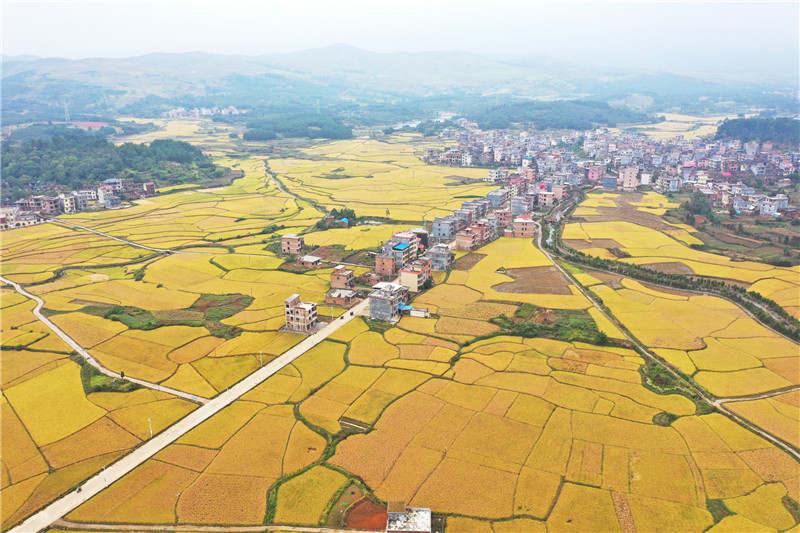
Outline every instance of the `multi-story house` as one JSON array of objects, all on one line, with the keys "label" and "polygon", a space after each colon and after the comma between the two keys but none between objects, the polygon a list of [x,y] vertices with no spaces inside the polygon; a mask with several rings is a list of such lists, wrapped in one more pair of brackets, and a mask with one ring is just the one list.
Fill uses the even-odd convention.
[{"label": "multi-story house", "polygon": [[419,292],[430,277],[432,266],[432,262],[430,258],[423,257],[416,260],[410,264],[403,267],[399,272],[399,278],[400,284],[407,288],[412,292]]},{"label": "multi-story house", "polygon": [[529,198],[525,196],[515,196],[510,199],[510,206],[511,214],[514,215],[526,214],[530,212],[531,208],[531,204]]},{"label": "multi-story house", "polygon": [[504,228],[508,226],[512,223],[514,216],[510,209],[506,208],[507,209],[499,209],[494,211],[493,214],[497,219],[499,228]]},{"label": "multi-story house", "polygon": [[401,312],[400,305],[406,303],[408,296],[408,288],[398,284],[387,282],[381,282],[373,285],[373,290],[369,295],[370,318],[377,320],[389,321],[393,321],[399,318]]},{"label": "multi-story house", "polygon": [[313,302],[305,302],[301,301],[299,294],[294,294],[285,299],[285,315],[286,329],[297,332],[308,333],[316,329],[318,317],[317,312],[317,304]]},{"label": "multi-story house", "polygon": [[343,265],[337,265],[331,273],[330,284],[331,288],[344,289],[353,289],[355,285],[355,278],[354,271]]},{"label": "multi-story house", "polygon": [[454,211],[454,216],[457,222],[457,228],[462,229],[466,227],[472,223],[474,214],[473,210],[460,208]]},{"label": "multi-story house", "polygon": [[536,227],[535,223],[530,215],[520,215],[514,219],[512,233],[513,237],[532,238],[535,236]]},{"label": "multi-story house", "polygon": [[453,215],[448,215],[444,217],[436,217],[433,222],[432,227],[432,236],[434,240],[441,242],[448,242],[453,240],[458,229],[457,222]]},{"label": "multi-story house", "polygon": [[70,193],[62,193],[58,196],[60,203],[60,209],[65,213],[74,213],[78,210],[76,197]]},{"label": "multi-story house", "polygon": [[304,247],[304,239],[302,236],[292,233],[281,236],[281,252],[284,254],[299,255],[302,251]]},{"label": "multi-story house", "polygon": [[625,166],[620,171],[619,181],[621,181],[624,190],[629,191],[635,190],[639,183],[639,168],[635,166]]},{"label": "multi-story house", "polygon": [[391,277],[394,276],[398,268],[397,261],[393,253],[385,252],[375,256],[375,265],[374,270],[376,274],[383,276]]},{"label": "multi-story house", "polygon": [[432,266],[432,270],[439,271],[446,271],[450,269],[454,259],[454,255],[451,251],[448,245],[439,243],[434,245],[426,252],[425,256],[431,260]]},{"label": "multi-story house", "polygon": [[395,247],[400,244],[409,246],[407,248],[401,248],[403,261],[402,264],[412,261],[417,258],[421,251],[421,240],[419,235],[413,231],[405,231],[394,234],[390,240],[393,244],[393,249],[399,249]]}]

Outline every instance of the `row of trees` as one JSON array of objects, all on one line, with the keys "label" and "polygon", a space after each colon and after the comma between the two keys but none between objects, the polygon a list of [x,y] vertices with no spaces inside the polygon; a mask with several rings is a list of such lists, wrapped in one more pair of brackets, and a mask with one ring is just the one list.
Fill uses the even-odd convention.
[{"label": "row of trees", "polygon": [[544,244],[558,255],[571,262],[582,264],[594,269],[609,271],[640,280],[670,287],[712,293],[731,300],[749,311],[760,321],[776,331],[800,343],[800,322],[777,303],[757,292],[749,291],[742,286],[730,284],[724,281],[662,272],[643,266],[590,256],[578,250],[562,246],[560,232],[556,231],[556,237],[551,244]]}]

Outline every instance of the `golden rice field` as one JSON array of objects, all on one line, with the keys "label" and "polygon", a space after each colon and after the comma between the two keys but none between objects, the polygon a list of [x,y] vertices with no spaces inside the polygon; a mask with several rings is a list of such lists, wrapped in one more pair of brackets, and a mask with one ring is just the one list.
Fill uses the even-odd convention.
[{"label": "golden rice field", "polygon": [[130,392],[100,392],[86,393],[81,381],[81,366],[69,358],[70,348],[45,328],[30,312],[31,305],[3,289],[1,293],[3,321],[2,344],[18,349],[4,349],[0,361],[2,377],[2,396],[0,400],[2,487],[0,494],[3,530],[20,521],[57,498],[143,442],[149,435],[148,417],[152,420],[153,431],[158,432],[195,408],[194,404],[164,393],[143,389]]},{"label": "golden rice field", "polygon": [[645,286],[634,280],[623,279],[622,288],[616,289],[604,284],[594,285],[592,289],[617,318],[641,341],[674,366],[692,377],[712,394],[723,397],[751,395],[800,384],[800,351],[797,344],[760,325],[737,306],[723,299],[711,296],[665,292]]},{"label": "golden rice field", "polygon": [[[344,487],[361,485],[380,502],[401,500],[447,514],[447,531],[620,531],[702,531],[787,530],[798,526],[782,500],[800,500],[798,465],[788,454],[718,413],[701,414],[686,396],[656,393],[642,385],[642,357],[621,342],[625,335],[578,291],[529,240],[502,238],[480,249],[474,266],[437,276],[438,284],[412,302],[431,311],[431,318],[406,317],[390,327],[378,327],[359,317],[66,516],[74,522],[202,526],[321,525]],[[372,246],[408,224],[311,231],[322,214],[311,204],[352,207],[361,215],[416,221],[449,211],[463,200],[454,196],[482,195],[490,188],[481,183],[458,185],[448,176],[479,177],[486,171],[427,167],[414,154],[421,146],[397,135],[391,142],[341,141],[301,149],[297,158],[266,161],[295,198],[267,177],[261,157],[219,159],[246,172],[229,186],[159,195],[126,209],[74,215],[65,219],[148,246],[189,250],[197,253],[135,257],[143,249],[50,224],[4,234],[2,273],[20,281],[44,299],[50,318],[110,369],[210,398],[297,343],[303,337],[281,331],[284,297],[293,292],[320,303],[329,285],[330,267],[298,274],[277,269],[283,260],[264,247],[277,234],[303,231],[310,246],[340,245],[351,251]],[[148,417],[158,431],[193,408],[193,404],[145,389],[127,393],[83,393],[79,365],[68,358],[68,348],[31,315],[32,302],[2,288],[2,514],[4,529],[74,486],[148,437]],[[798,384],[798,347],[755,323],[738,308],[721,299],[668,293],[625,279],[615,289],[590,273],[574,270],[574,278],[597,293],[625,327],[664,358],[720,397],[746,394]],[[158,317],[185,316],[200,295],[249,295],[253,302],[220,323],[242,329],[232,338],[215,337],[202,325],[166,325],[148,331],[90,313],[92,305],[134,305]],[[604,345],[504,335],[490,318],[515,315],[521,304],[587,314],[615,343]],[[728,408],[796,444],[797,394],[789,393],[762,400],[727,403]],[[171,121],[147,138],[176,135],[227,154],[227,133],[211,133],[207,122]],[[595,236],[592,223],[568,226],[580,239],[623,239],[626,250],[646,249],[655,242],[691,249],[659,231],[662,241],[617,224],[618,236]],[[770,271],[753,287],[779,294],[790,281]],[[615,194],[594,195],[582,210],[615,206]],[[656,212],[667,207],[661,198],[645,194],[635,207]],[[732,513],[715,523],[708,502],[718,500]],[[697,255],[680,259],[725,268]],[[273,224],[284,227],[268,234],[260,231]]]},{"label": "golden rice field", "polygon": [[[565,225],[562,237],[568,245],[579,248],[586,254],[608,259],[617,259],[608,250],[615,249],[628,256],[618,260],[641,265],[657,265],[673,264],[678,265],[688,273],[724,279],[749,284],[749,289],[772,299],[796,316],[800,316],[800,267],[779,267],[751,261],[734,261],[727,257],[690,248],[690,244],[703,244],[691,234],[694,230],[691,226],[663,223],[669,228],[662,231],[628,221],[591,221],[594,214],[584,211],[609,200],[609,193],[590,194],[575,211],[576,216],[588,217],[589,222],[573,222]],[[657,205],[666,208],[677,206],[661,195],[649,192],[644,194],[642,200],[627,202],[639,209]],[[616,207],[615,203],[606,207]],[[657,215],[664,213],[652,212]]]},{"label": "golden rice field", "polygon": [[[382,217],[411,221],[431,220],[435,217],[448,214],[465,200],[457,197],[483,196],[495,186],[476,181],[485,176],[485,171],[480,169],[438,167],[424,164],[414,153],[421,148],[410,144],[386,143],[370,140],[333,141],[303,150],[303,154],[311,159],[270,159],[268,163],[271,170],[299,196],[329,207],[348,207],[354,209],[358,215]],[[458,184],[464,179],[474,181],[464,184]]]},{"label": "golden rice field", "polygon": [[665,120],[654,125],[636,126],[630,126],[626,128],[656,139],[667,139],[679,136],[690,139],[715,133],[719,124],[727,118],[735,118],[735,116],[721,115],[703,116],[699,116],[671,113],[663,113]]}]

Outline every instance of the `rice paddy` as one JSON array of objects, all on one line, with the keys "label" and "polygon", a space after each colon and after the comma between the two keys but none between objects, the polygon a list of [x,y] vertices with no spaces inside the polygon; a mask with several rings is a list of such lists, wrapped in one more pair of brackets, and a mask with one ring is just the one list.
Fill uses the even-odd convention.
[{"label": "rice paddy", "polygon": [[[432,312],[430,318],[406,317],[390,326],[358,318],[67,515],[74,522],[155,525],[259,526],[264,524],[342,527],[353,502],[343,503],[353,486],[374,506],[400,500],[447,515],[447,531],[604,531],[709,530],[797,527],[785,502],[800,500],[796,461],[777,447],[720,414],[703,411],[685,395],[657,393],[643,383],[644,360],[613,321],[597,310],[530,240],[501,238],[480,249],[470,266],[441,275],[434,287],[411,302]],[[156,254],[103,237],[50,224],[9,232],[3,243],[3,274],[22,282],[43,299],[49,317],[108,368],[205,397],[212,397],[299,342],[303,336],[283,331],[283,298],[296,291],[307,301],[323,302],[332,265],[306,272],[287,272],[273,246],[281,233],[302,232],[309,246],[335,246],[354,251],[372,247],[407,224],[386,224],[316,230],[323,208],[350,207],[360,216],[420,223],[460,205],[458,196],[483,195],[490,188],[477,180],[485,171],[427,166],[414,155],[421,145],[409,142],[341,141],[299,148],[293,158],[218,158],[245,174],[225,188],[171,191],[125,209],[67,216],[66,220],[152,247],[175,248],[195,253]],[[4,287],[2,296],[2,496],[4,529],[43,506],[149,437],[148,418],[157,432],[193,409],[193,404],[150,390],[86,393],[69,349],[32,315],[32,303]],[[655,352],[717,396],[737,396],[798,385],[797,346],[763,327],[727,300],[662,290],[624,278],[613,285],[600,275],[575,270],[574,277],[597,294],[624,327]],[[611,239],[635,261],[673,262],[754,284],[752,289],[783,295],[794,282],[792,270],[734,264],[689,248],[692,233],[680,226],[667,233],[626,222],[569,223],[564,236],[608,252]],[[727,403],[731,409],[797,446],[797,397],[793,392],[761,400]],[[178,121],[168,131],[227,153],[221,134],[199,133],[196,121]],[[233,297],[242,304],[212,321],[230,335],[209,330],[204,300]],[[636,200],[646,217],[669,207],[661,197],[648,195]],[[582,209],[599,211],[617,204],[615,194],[594,195]],[[124,321],[107,311],[115,305],[129,310]],[[720,502],[732,515],[718,517]]]}]

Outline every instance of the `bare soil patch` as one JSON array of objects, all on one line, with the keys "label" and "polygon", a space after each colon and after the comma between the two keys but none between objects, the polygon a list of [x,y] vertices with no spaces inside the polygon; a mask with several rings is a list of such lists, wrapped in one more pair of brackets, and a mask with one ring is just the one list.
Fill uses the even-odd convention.
[{"label": "bare soil patch", "polygon": [[203,320],[204,316],[204,312],[185,309],[181,310],[157,310],[152,312],[153,316],[160,320],[167,322],[191,320]]},{"label": "bare soil patch", "polygon": [[331,261],[341,261],[352,252],[345,250],[343,246],[339,245],[325,245],[317,248],[308,254],[314,256],[319,257],[324,260]]},{"label": "bare soil patch", "polygon": [[461,257],[454,262],[452,268],[454,270],[461,270],[465,271],[469,270],[485,257],[486,257],[486,254],[472,252]]},{"label": "bare soil patch", "polygon": [[725,243],[739,245],[751,248],[755,248],[761,246],[762,242],[754,239],[738,236],[731,233],[719,231],[721,232],[713,232],[712,236]]},{"label": "bare soil patch", "polygon": [[509,269],[505,272],[515,280],[499,284],[493,287],[497,292],[548,294],[570,295],[569,284],[562,274],[554,266],[543,266],[539,267],[530,267]]},{"label": "bare soil patch", "polygon": [[615,289],[619,289],[623,287],[620,282],[624,276],[617,274],[607,272],[603,271],[596,271],[592,270],[586,272],[594,277],[599,279],[611,287]]},{"label": "bare soil patch", "polygon": [[609,252],[613,255],[618,258],[627,258],[632,257],[628,253],[624,251],[619,248],[608,248]]},{"label": "bare soil patch", "polygon": [[648,268],[651,268],[660,272],[671,274],[680,274],[691,275],[695,273],[689,266],[679,262],[664,262],[660,263],[651,263],[644,265]]}]

